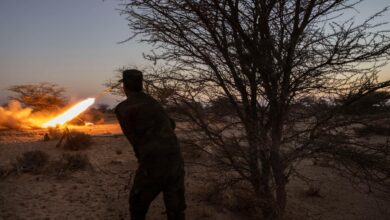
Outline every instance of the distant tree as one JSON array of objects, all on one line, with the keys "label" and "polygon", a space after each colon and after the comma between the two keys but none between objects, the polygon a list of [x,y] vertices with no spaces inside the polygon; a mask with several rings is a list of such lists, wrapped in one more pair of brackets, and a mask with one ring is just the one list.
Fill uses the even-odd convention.
[{"label": "distant tree", "polygon": [[115,96],[122,98],[125,96],[124,89],[123,91],[122,85],[119,81],[121,80],[121,71],[125,68],[119,68],[121,69],[117,70],[112,78],[104,83],[103,86],[106,87],[106,92],[107,92]]},{"label": "distant tree", "polygon": [[97,110],[98,110],[103,113],[106,113],[110,111],[110,106],[107,104],[100,104],[97,106]]},{"label": "distant tree", "polygon": [[[383,112],[390,109],[389,106],[387,106],[390,99],[390,92],[388,91],[376,91],[356,101],[343,111],[346,113],[351,114],[355,114],[359,115],[364,114],[369,114],[369,113],[373,114]],[[338,100],[339,104],[342,104],[349,101],[350,100],[355,98],[354,94],[342,97]]]},{"label": "distant tree", "polygon": [[223,96],[221,97],[217,97],[211,100],[210,101],[210,106],[208,106],[208,110],[212,112],[214,114],[216,114],[220,116],[234,115],[235,110],[230,101],[227,97]]},{"label": "distant tree", "polygon": [[46,110],[48,111],[57,110],[62,107],[67,103],[67,99],[64,95],[65,89],[55,84],[47,82],[43,82],[36,84],[27,84],[15,85],[11,86],[8,90],[16,94],[9,98],[21,102],[25,106],[31,107],[35,111],[39,111]]},{"label": "distant tree", "polygon": [[[337,0],[218,0],[132,0],[125,3],[122,13],[126,14],[131,30],[144,41],[156,46],[158,52],[145,57],[153,61],[163,60],[178,68],[153,74],[157,86],[164,86],[159,80],[164,80],[170,86],[175,85],[175,92],[169,98],[171,103],[186,107],[182,113],[190,120],[188,142],[201,148],[211,156],[209,167],[217,167],[222,175],[226,176],[226,185],[233,186],[241,183],[256,196],[258,205],[262,210],[265,219],[282,219],[287,202],[286,186],[291,175],[296,173],[296,163],[306,158],[321,157],[334,161],[334,167],[344,175],[369,185],[389,192],[388,183],[390,177],[389,146],[385,143],[368,143],[348,133],[350,126],[358,123],[362,118],[345,116],[341,114],[345,108],[379,89],[389,87],[390,81],[378,82],[378,69],[390,59],[390,37],[377,20],[387,9],[380,12],[359,23],[351,19],[344,19],[340,14],[353,8],[359,1]],[[224,117],[217,123],[212,119],[214,115],[205,113],[196,103],[207,105],[217,97],[225,97],[234,108],[234,115],[229,118]],[[334,103],[336,99],[345,96],[354,97],[341,105],[334,105],[307,111],[291,107],[305,97],[320,96]]]}]

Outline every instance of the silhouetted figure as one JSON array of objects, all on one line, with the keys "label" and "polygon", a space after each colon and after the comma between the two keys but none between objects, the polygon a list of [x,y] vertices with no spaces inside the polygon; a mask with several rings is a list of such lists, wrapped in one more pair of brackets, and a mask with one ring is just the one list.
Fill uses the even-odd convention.
[{"label": "silhouetted figure", "polygon": [[44,140],[45,142],[50,140],[49,134],[47,133],[45,133],[43,138],[43,142]]},{"label": "silhouetted figure", "polygon": [[184,192],[184,171],[183,160],[177,138],[174,132],[175,124],[169,117],[159,102],[149,95],[142,92],[142,85],[143,79],[142,72],[132,69],[123,71],[123,77],[122,82],[127,99],[119,104],[116,108],[115,112],[123,132],[132,145],[139,164],[131,191],[129,200],[131,220],[144,220],[150,204],[161,191],[163,193],[168,220],[181,220],[185,219],[184,211],[186,207]]}]

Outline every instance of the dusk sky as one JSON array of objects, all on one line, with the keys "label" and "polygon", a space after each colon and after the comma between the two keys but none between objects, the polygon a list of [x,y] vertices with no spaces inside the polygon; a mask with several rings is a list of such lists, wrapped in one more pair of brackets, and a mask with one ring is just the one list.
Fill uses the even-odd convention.
[{"label": "dusk sky", "polygon": [[[116,69],[129,65],[146,65],[142,57],[142,53],[151,50],[146,45],[142,45],[135,41],[119,44],[117,43],[128,38],[131,34],[124,16],[120,16],[118,9],[118,1],[110,0],[106,1],[98,0],[68,0],[64,1],[56,0],[0,0],[0,99],[0,103],[5,102],[8,94],[6,90],[10,85],[26,83],[33,83],[45,81],[56,83],[66,88],[69,96],[76,99],[95,95],[104,89],[102,85],[114,74]],[[100,101],[106,102],[111,100],[106,98]]]},{"label": "dusk sky", "polygon": [[[148,63],[142,59],[142,54],[150,51],[150,47],[135,41],[119,44],[117,43],[128,38],[131,34],[124,16],[120,16],[118,9],[119,1],[111,0],[19,0],[0,0],[0,103],[6,102],[8,95],[6,89],[11,85],[46,81],[55,83],[66,88],[69,96],[75,99],[80,99],[95,95],[104,89],[102,84],[112,77],[116,69],[131,65],[144,66]],[[384,7],[390,4],[389,0],[368,0],[358,8],[358,18],[365,18]],[[388,65],[381,73],[381,80],[390,79],[390,66]],[[114,104],[113,98],[107,97],[99,101]],[[389,12],[382,21],[390,21]]]}]

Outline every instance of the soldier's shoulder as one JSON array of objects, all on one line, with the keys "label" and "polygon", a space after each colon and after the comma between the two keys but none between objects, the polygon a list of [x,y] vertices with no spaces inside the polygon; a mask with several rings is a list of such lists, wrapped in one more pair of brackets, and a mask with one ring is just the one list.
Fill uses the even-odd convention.
[{"label": "soldier's shoulder", "polygon": [[138,100],[137,105],[138,103],[141,109],[146,108],[156,108],[154,107],[160,105],[160,104],[155,98],[150,95],[146,93],[142,92],[143,93],[139,93],[137,97]]},{"label": "soldier's shoulder", "polygon": [[157,100],[150,95],[146,93],[142,92],[140,94],[139,92],[139,97],[144,100],[146,100],[150,102],[157,102]]},{"label": "soldier's shoulder", "polygon": [[127,111],[130,106],[130,104],[128,100],[127,99],[121,102],[115,107],[115,111],[116,115],[120,115]]},{"label": "soldier's shoulder", "polygon": [[115,111],[117,115],[129,114],[129,112],[133,112],[135,113],[141,111],[139,112],[149,111],[147,112],[159,110],[160,111],[162,107],[160,103],[158,101],[148,94],[141,92],[140,93],[136,93],[131,95],[132,96],[120,103],[115,107]]}]

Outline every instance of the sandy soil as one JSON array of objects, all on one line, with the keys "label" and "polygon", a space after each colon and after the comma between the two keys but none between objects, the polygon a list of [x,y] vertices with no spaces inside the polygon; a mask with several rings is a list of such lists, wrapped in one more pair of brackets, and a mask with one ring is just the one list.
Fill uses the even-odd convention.
[{"label": "sandy soil", "polygon": [[[58,177],[45,174],[36,175],[28,174],[12,174],[0,180],[0,219],[128,219],[128,192],[125,188],[129,180],[129,174],[136,169],[137,163],[131,147],[124,137],[116,134],[120,134],[120,130],[117,124],[113,123],[105,125],[97,125],[89,127],[77,127],[73,128],[93,135],[94,144],[91,148],[80,152],[87,154],[92,166],[84,171],[79,171],[64,177]],[[286,219],[351,219],[390,219],[390,204],[365,193],[356,191],[348,181],[338,176],[331,170],[325,167],[314,166],[309,160],[300,165],[300,169],[307,176],[316,180],[321,189],[319,197],[311,197],[306,195],[307,185],[297,179],[292,179],[289,186],[288,205]],[[210,190],[207,175],[199,168],[186,165],[186,192],[188,208],[186,212],[189,220],[196,219],[235,220],[250,219],[245,215],[245,211],[234,211],[208,200],[207,194]],[[58,158],[64,153],[70,152],[55,147],[57,141],[42,142],[42,135],[47,131],[43,129],[31,131],[0,131],[0,167],[10,167],[17,157],[28,150],[42,150],[50,155],[51,160]],[[153,220],[165,219],[163,202],[161,196],[153,202],[148,215],[148,219]],[[185,158],[192,156],[183,149]]]}]

